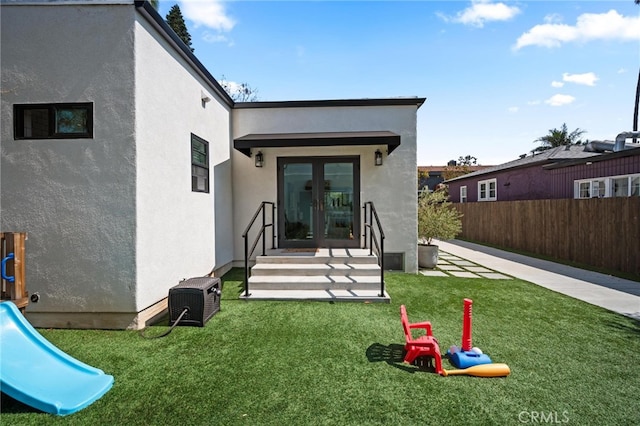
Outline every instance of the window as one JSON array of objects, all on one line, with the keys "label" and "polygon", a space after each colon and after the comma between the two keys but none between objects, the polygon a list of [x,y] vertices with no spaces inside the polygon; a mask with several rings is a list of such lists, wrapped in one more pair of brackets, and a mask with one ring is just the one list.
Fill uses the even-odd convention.
[{"label": "window", "polygon": [[587,181],[588,182],[580,182],[579,185],[579,191],[577,199],[578,198],[590,198],[591,190],[590,191],[591,185],[591,183]]},{"label": "window", "polygon": [[617,197],[640,196],[640,174],[635,175],[617,176],[602,178],[574,181],[574,198],[582,198]]},{"label": "window", "polygon": [[613,187],[613,192],[612,197],[624,197],[629,196],[629,177],[621,177],[612,179]]},{"label": "window", "polygon": [[490,180],[478,181],[478,201],[497,201],[497,183],[496,179],[488,179]]},{"label": "window", "polygon": [[460,202],[463,203],[467,202],[467,186],[461,186],[460,189]]},{"label": "window", "polygon": [[640,175],[631,178],[631,196],[640,196]]},{"label": "window", "polygon": [[591,196],[594,198],[600,198],[605,197],[605,191],[606,187],[605,182],[604,180],[595,180],[591,182]]},{"label": "window", "polygon": [[209,193],[209,157],[208,142],[191,133],[192,181],[192,191]]},{"label": "window", "polygon": [[77,138],[93,138],[93,103],[74,103],[72,104],[14,104],[14,139],[54,139]]},{"label": "window", "polygon": [[588,198],[601,198],[607,196],[607,189],[605,180],[599,179],[601,180],[589,180],[579,181],[575,193],[575,198],[579,198],[583,199]]}]

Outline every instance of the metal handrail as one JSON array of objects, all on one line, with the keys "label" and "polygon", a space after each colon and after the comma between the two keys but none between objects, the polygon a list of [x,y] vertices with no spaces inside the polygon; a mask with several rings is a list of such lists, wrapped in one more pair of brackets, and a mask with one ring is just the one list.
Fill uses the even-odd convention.
[{"label": "metal handrail", "polygon": [[[244,242],[244,285],[245,297],[249,297],[249,285],[248,281],[249,277],[249,259],[255,250],[259,241],[262,239],[262,255],[266,255],[266,238],[265,240],[266,229],[270,227],[272,228],[272,249],[275,249],[276,234],[274,230],[275,214],[275,202],[262,201],[242,235]],[[249,251],[248,239],[248,235],[261,212],[262,214],[262,225],[256,237],[250,250]],[[267,205],[271,205],[271,223],[267,223],[265,209]]]},{"label": "metal handrail", "polygon": [[[378,257],[378,262],[381,272],[380,278],[381,284],[379,297],[384,297],[384,285],[385,287],[384,278],[384,243],[385,235],[383,231],[382,226],[373,202],[369,201],[364,203],[363,210],[364,208],[364,218],[365,234],[364,236],[365,248],[367,248],[367,234],[368,236],[368,247],[370,250],[370,255],[373,255],[374,243],[376,248]],[[375,236],[373,219],[375,219],[375,223],[380,239]]]}]

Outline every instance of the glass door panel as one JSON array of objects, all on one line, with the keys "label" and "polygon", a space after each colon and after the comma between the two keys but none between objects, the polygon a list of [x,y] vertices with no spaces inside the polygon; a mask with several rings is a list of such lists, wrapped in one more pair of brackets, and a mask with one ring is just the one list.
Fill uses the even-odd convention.
[{"label": "glass door panel", "polygon": [[354,166],[352,162],[346,163],[324,163],[323,168],[324,183],[323,200],[323,237],[326,239],[337,240],[354,240]]},{"label": "glass door panel", "polygon": [[278,223],[279,247],[283,248],[328,247],[358,247],[360,242],[359,177],[359,157],[312,157],[304,158],[278,158]]},{"label": "glass door panel", "polygon": [[313,168],[311,163],[287,163],[283,165],[283,199],[284,221],[284,236],[285,240],[293,240],[302,241],[314,239],[314,206],[313,175]]}]

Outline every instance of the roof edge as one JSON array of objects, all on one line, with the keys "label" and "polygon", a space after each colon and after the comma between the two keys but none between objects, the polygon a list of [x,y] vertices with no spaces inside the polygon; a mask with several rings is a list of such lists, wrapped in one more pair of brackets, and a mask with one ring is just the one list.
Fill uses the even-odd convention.
[{"label": "roof edge", "polygon": [[415,106],[419,109],[426,100],[426,98],[412,97],[399,97],[397,98],[373,98],[351,99],[317,100],[278,101],[239,102],[235,103],[234,108],[239,109],[266,108],[293,108],[316,107],[346,107],[369,106]]}]

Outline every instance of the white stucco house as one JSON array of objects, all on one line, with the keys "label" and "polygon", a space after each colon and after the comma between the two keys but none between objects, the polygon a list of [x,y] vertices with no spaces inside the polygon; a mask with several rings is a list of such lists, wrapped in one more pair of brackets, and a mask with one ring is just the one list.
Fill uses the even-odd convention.
[{"label": "white stucco house", "polygon": [[385,255],[407,273],[417,271],[416,172],[416,115],[425,98],[403,98],[235,103],[207,70],[146,1],[109,0],[1,1],[1,99],[0,230],[8,232],[27,232],[27,289],[40,298],[26,309],[27,318],[37,327],[112,328],[136,328],[165,305],[168,290],[185,277],[221,274],[245,263],[242,233],[263,200],[276,204],[276,246],[282,248],[363,247],[363,203],[373,201],[385,231]]}]

